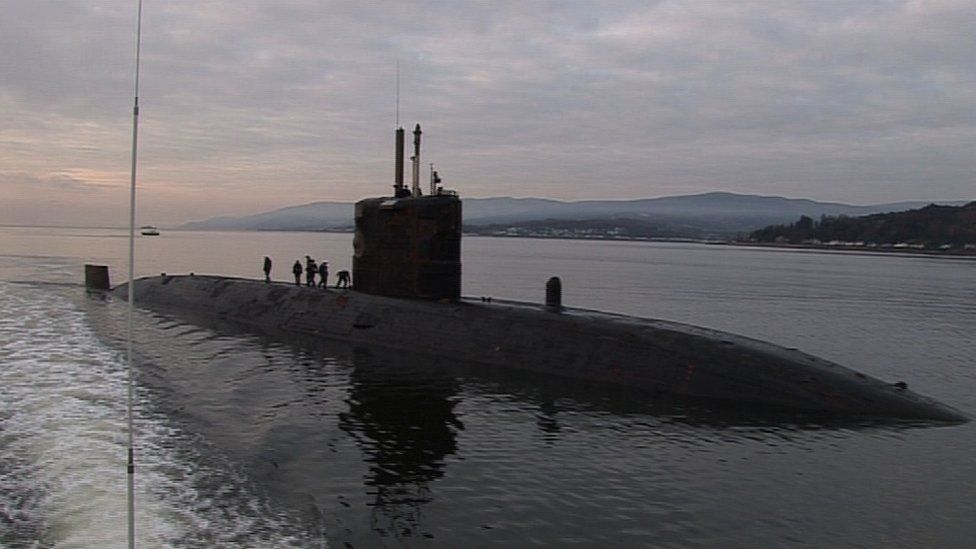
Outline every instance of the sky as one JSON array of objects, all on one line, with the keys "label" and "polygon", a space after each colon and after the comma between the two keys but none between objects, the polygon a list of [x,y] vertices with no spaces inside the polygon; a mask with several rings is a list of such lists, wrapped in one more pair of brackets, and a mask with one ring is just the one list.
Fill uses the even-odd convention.
[{"label": "sky", "polygon": [[[224,215],[244,215],[316,201],[349,201],[391,193],[398,65],[400,124],[410,131],[418,121],[423,127],[422,183],[434,162],[445,184],[465,197],[516,196],[567,200],[640,198],[722,191],[866,204],[911,200],[976,200],[976,0],[840,0],[484,1],[143,0],[136,223],[163,226]],[[137,15],[136,0],[3,0],[0,21],[0,224],[128,225]]]}]

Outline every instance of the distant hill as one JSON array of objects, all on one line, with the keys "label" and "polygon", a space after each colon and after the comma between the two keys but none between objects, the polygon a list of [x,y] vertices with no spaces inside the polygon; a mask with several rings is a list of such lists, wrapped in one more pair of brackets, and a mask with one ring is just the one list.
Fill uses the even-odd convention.
[{"label": "distant hill", "polygon": [[[926,202],[908,202],[862,206],[769,196],[747,195],[719,192],[704,194],[633,200],[596,200],[569,202],[535,198],[465,198],[462,205],[465,227],[494,226],[548,220],[576,220],[625,219],[640,220],[656,226],[681,226],[683,234],[689,232],[706,236],[727,236],[750,231],[769,225],[793,221],[801,215],[818,218],[822,215],[834,216],[839,215],[856,216],[882,212],[901,211],[924,206]],[[218,230],[327,230],[353,227],[353,204],[332,202],[316,202],[243,217],[222,217],[185,224],[179,228]]]},{"label": "distant hill", "polygon": [[243,217],[217,217],[202,221],[190,222],[178,227],[183,229],[206,230],[293,230],[297,231],[349,227],[353,225],[354,206],[350,203],[330,202],[316,202],[303,205],[288,207]]},{"label": "distant hill", "polygon": [[827,244],[839,244],[869,247],[906,247],[930,249],[976,249],[976,201],[960,207],[931,205],[918,209],[894,213],[877,214],[860,217],[826,216],[816,220],[808,216],[801,216],[796,222],[786,225],[772,225],[750,233],[750,240],[757,242],[822,245]]}]

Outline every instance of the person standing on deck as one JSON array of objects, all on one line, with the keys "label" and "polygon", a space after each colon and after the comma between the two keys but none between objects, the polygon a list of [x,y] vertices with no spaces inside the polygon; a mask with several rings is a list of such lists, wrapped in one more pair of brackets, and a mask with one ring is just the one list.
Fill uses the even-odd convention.
[{"label": "person standing on deck", "polygon": [[272,261],[269,256],[265,256],[263,264],[263,271],[265,275],[265,279],[266,283],[271,283],[270,275],[272,268]]},{"label": "person standing on deck", "polygon": [[327,261],[322,261],[318,268],[319,278],[320,280],[318,286],[323,288],[327,288],[328,274],[328,265]]},{"label": "person standing on deck", "polygon": [[315,287],[315,277],[317,273],[318,269],[315,260],[310,257],[311,256],[306,256],[306,282],[307,286],[311,287]]},{"label": "person standing on deck", "polygon": [[296,286],[301,286],[301,275],[303,271],[300,261],[296,260],[292,270],[295,278],[295,282]]}]

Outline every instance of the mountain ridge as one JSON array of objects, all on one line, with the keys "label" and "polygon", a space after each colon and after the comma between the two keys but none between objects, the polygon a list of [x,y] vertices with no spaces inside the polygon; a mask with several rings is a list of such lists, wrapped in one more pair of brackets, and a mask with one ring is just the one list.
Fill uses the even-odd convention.
[{"label": "mountain ridge", "polygon": [[[657,223],[697,226],[705,235],[727,235],[758,229],[769,225],[790,222],[801,216],[841,215],[856,216],[919,208],[934,202],[910,201],[861,206],[832,202],[821,202],[804,198],[791,198],[769,195],[740,194],[716,191],[704,193],[641,199],[564,201],[542,198],[489,197],[464,199],[464,222],[466,226],[496,225],[546,220],[587,220],[623,218],[651,220]],[[288,230],[305,231],[347,229],[353,226],[354,203],[318,201],[239,217],[223,216],[182,224],[179,229],[214,230]],[[967,201],[937,201],[942,204],[957,205]]]}]

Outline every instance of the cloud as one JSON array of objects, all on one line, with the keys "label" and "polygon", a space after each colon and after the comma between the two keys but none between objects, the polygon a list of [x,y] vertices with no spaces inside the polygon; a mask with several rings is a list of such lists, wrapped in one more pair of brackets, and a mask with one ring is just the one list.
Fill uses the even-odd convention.
[{"label": "cloud", "polygon": [[102,174],[85,174],[80,177],[75,175],[64,173],[49,174],[39,177],[29,173],[19,172],[0,172],[0,181],[4,181],[3,190],[7,191],[31,193],[36,192],[55,192],[88,194],[97,193],[107,189],[115,188],[116,185],[99,182]]},{"label": "cloud", "polygon": [[[971,50],[976,8],[970,1],[790,2],[504,2],[334,3],[294,1],[175,1],[145,4],[139,180],[147,187],[209,204],[213,215],[265,209],[319,199],[348,200],[389,190],[396,62],[401,66],[401,123],[425,125],[423,160],[437,163],[448,184],[467,196],[530,195],[569,199],[603,196],[638,197],[718,189],[858,202],[973,197],[973,150],[976,143],[976,59]],[[0,159],[8,169],[41,178],[50,173],[100,173],[104,184],[125,185],[128,175],[135,12],[129,1],[14,2],[0,24],[0,104],[6,117],[0,126]],[[173,208],[174,223],[186,211]]]},{"label": "cloud", "polygon": [[52,173],[39,176],[29,173],[0,171],[0,225],[71,225],[75,224],[94,225],[123,225],[121,214],[117,223],[107,220],[103,208],[108,207],[119,210],[122,205],[123,190],[116,185],[104,182],[104,174],[94,173]]}]

